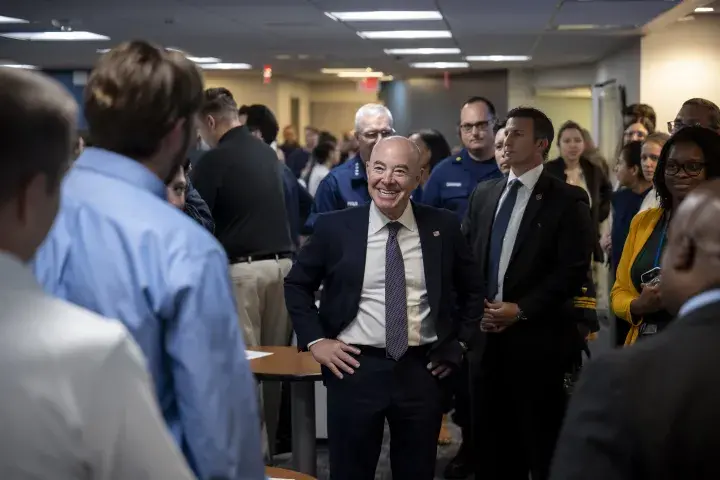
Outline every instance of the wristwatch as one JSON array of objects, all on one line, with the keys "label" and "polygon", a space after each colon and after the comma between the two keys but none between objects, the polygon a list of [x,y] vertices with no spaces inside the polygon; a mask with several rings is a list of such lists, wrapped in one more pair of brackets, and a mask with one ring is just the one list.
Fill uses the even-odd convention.
[{"label": "wristwatch", "polygon": [[523,321],[527,320],[527,317],[524,312],[520,309],[519,309],[518,313],[516,316],[516,321]]}]

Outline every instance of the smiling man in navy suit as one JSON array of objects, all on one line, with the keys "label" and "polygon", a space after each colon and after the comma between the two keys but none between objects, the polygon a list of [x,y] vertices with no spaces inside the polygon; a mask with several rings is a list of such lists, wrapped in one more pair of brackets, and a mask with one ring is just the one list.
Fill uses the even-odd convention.
[{"label": "smiling man in navy suit", "polygon": [[[410,203],[410,193],[418,186],[422,172],[418,148],[405,137],[392,137],[379,141],[366,165],[371,204],[318,216],[313,235],[301,251],[285,282],[286,302],[301,349],[308,349],[321,365],[328,392],[328,428],[331,477],[335,480],[373,480],[381,447],[385,418],[389,423],[392,439],[390,454],[394,480],[431,480],[434,476],[437,441],[442,415],[443,381],[459,363],[478,330],[483,311],[482,281],[456,218],[450,211]],[[319,310],[315,307],[314,294],[324,284]]]}]

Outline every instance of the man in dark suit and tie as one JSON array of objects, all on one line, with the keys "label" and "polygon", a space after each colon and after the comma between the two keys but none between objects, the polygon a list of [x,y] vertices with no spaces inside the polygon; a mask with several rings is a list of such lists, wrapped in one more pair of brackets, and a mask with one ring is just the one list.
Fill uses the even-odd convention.
[{"label": "man in dark suit and tie", "polygon": [[[420,153],[415,144],[401,136],[381,140],[374,148],[367,167],[371,204],[320,215],[315,223],[314,234],[301,251],[285,282],[286,302],[301,349],[309,349],[322,367],[328,394],[328,431],[331,477],[335,480],[373,480],[382,442],[385,418],[389,423],[392,440],[390,458],[395,480],[431,480],[434,476],[437,442],[442,417],[443,379],[460,363],[468,344],[478,332],[483,310],[482,281],[455,216],[451,212],[411,203],[409,198],[421,178]],[[323,288],[319,312],[315,305],[314,294],[322,282]]]},{"label": "man in dark suit and tie", "polygon": [[530,108],[516,108],[508,114],[504,151],[511,170],[508,177],[481,183],[472,194],[463,228],[487,281],[485,308],[481,328],[486,334],[486,345],[481,357],[471,358],[475,391],[476,477],[483,480],[527,480],[530,473],[534,480],[547,480],[550,462],[565,408],[564,374],[582,344],[575,322],[565,314],[565,305],[576,295],[580,294],[589,270],[593,239],[588,197],[581,188],[568,185],[543,171],[543,163],[554,136],[552,123],[541,111]]},{"label": "man in dark suit and tie", "polygon": [[716,366],[720,363],[720,239],[720,181],[712,181],[696,189],[680,204],[671,223],[661,267],[660,291],[663,304],[668,311],[678,314],[678,318],[663,332],[631,347],[605,354],[588,365],[574,394],[553,463],[552,480],[590,480],[673,479],[714,480],[720,478],[720,463],[716,460],[720,446],[720,375]]}]

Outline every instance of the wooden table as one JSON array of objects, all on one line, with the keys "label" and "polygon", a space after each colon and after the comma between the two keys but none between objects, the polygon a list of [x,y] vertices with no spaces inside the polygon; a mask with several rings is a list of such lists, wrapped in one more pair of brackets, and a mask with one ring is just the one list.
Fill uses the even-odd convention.
[{"label": "wooden table", "polygon": [[311,475],[316,475],[317,469],[316,434],[315,393],[315,382],[321,379],[320,365],[315,361],[309,352],[298,352],[296,347],[277,346],[269,347],[249,347],[248,350],[272,353],[272,355],[250,360],[250,365],[253,372],[259,381],[284,381],[291,382],[291,402],[292,448],[293,468],[301,472]]},{"label": "wooden table", "polygon": [[268,478],[276,478],[296,480],[316,480],[315,477],[292,471],[284,469],[271,467],[266,467],[265,473]]}]

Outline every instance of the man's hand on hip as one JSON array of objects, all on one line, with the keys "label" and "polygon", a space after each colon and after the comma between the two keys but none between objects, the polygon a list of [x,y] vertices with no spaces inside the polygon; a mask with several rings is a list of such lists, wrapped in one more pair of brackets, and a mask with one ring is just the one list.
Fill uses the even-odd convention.
[{"label": "man's hand on hip", "polygon": [[309,349],[312,355],[317,362],[327,367],[339,379],[343,378],[343,372],[350,374],[354,374],[354,369],[360,366],[359,362],[350,354],[358,355],[362,352],[355,347],[346,344],[340,341],[331,339],[324,339],[310,345]]}]

